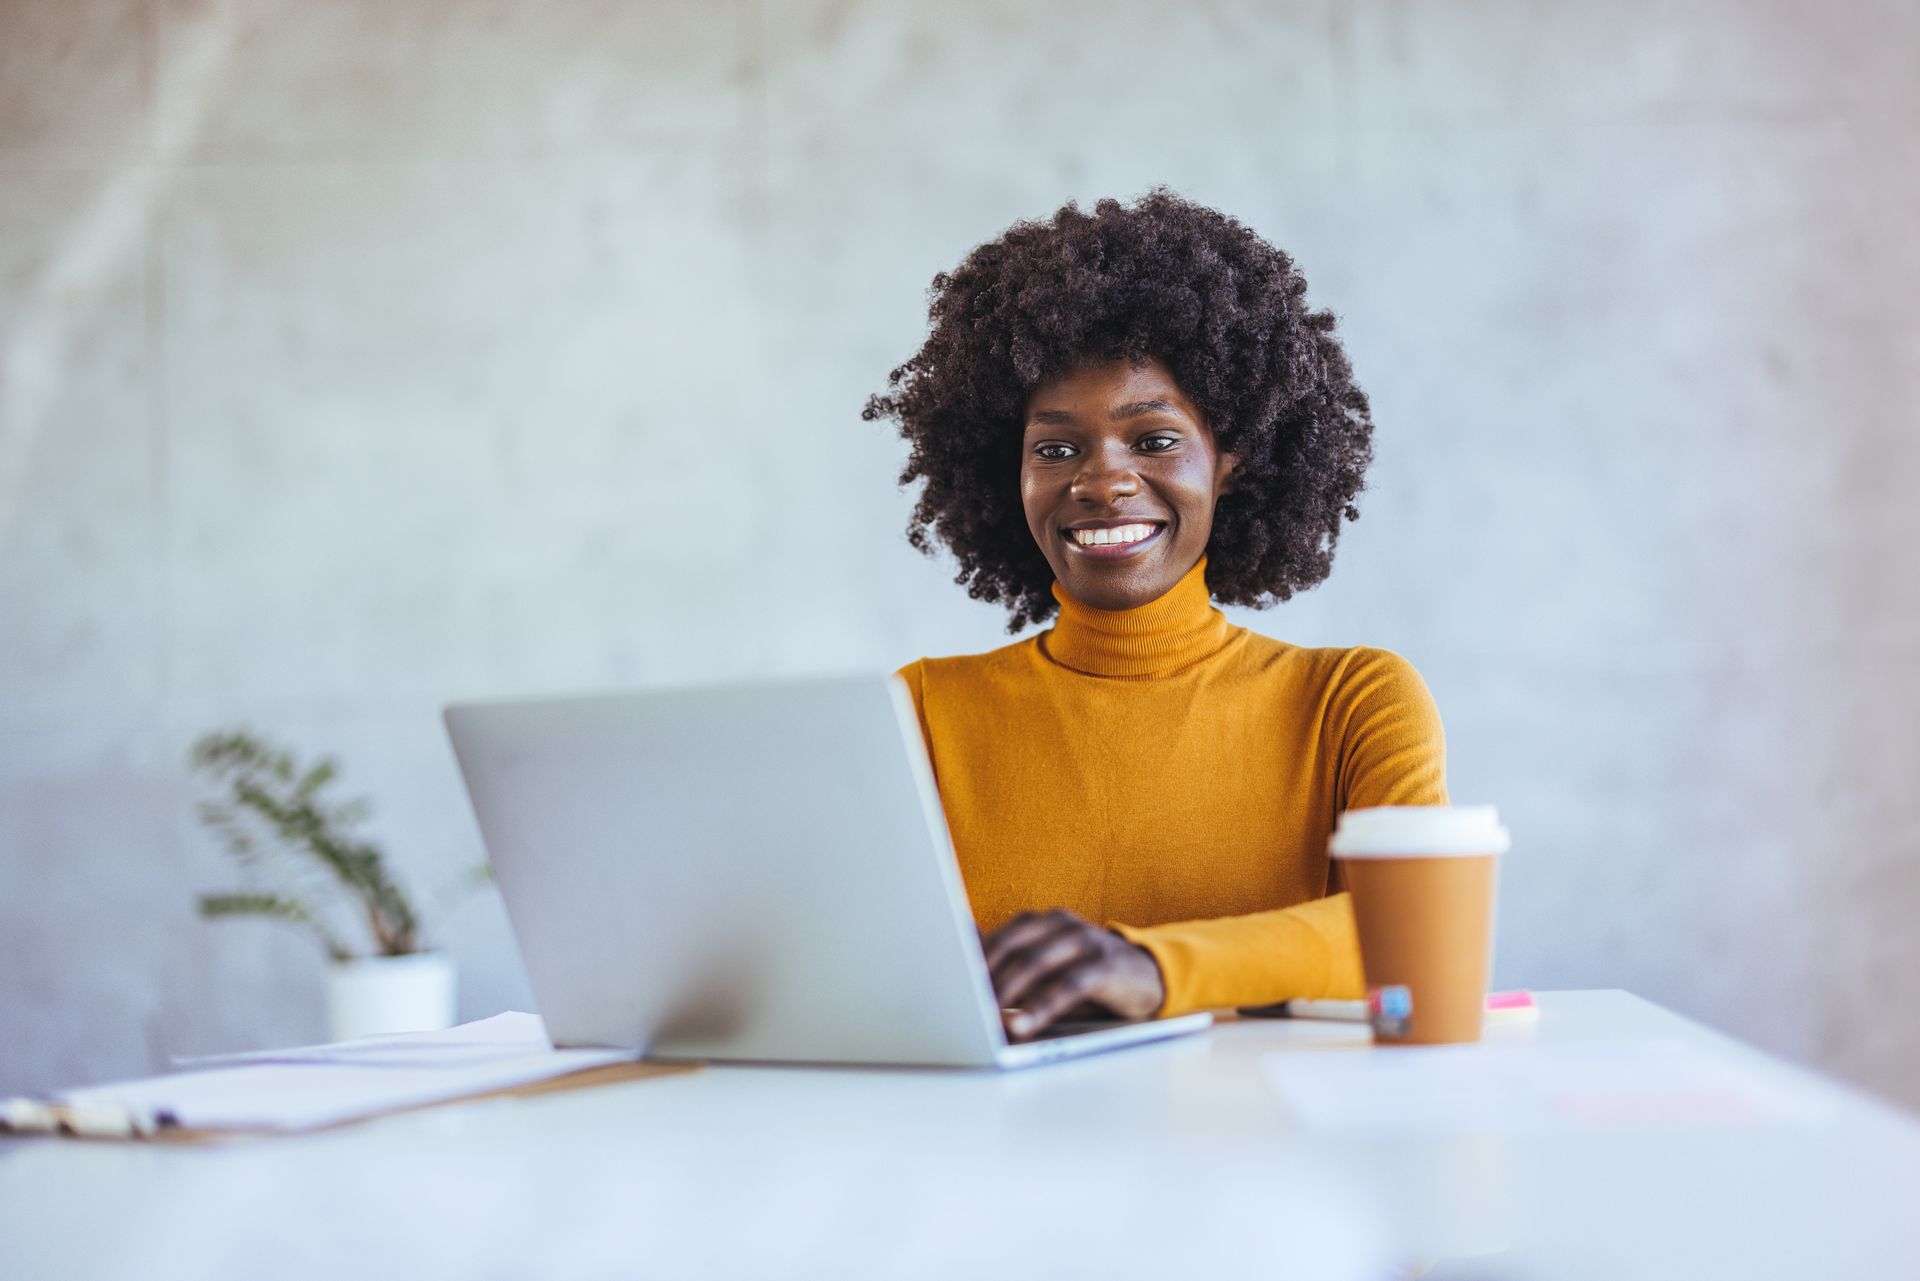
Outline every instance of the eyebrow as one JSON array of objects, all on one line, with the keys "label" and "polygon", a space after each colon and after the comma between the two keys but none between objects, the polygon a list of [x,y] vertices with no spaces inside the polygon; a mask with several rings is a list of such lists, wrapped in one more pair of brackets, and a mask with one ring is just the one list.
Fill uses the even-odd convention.
[{"label": "eyebrow", "polygon": [[[1184,417],[1184,413],[1171,403],[1162,399],[1151,399],[1126,403],[1114,408],[1109,416],[1113,422],[1153,414],[1163,414]],[[1075,417],[1069,410],[1043,409],[1030,412],[1027,420],[1030,424],[1051,425],[1070,425],[1076,421]]]},{"label": "eyebrow", "polygon": [[1115,421],[1152,414],[1166,414],[1176,416],[1185,416],[1173,404],[1161,398],[1132,402],[1117,407],[1110,413],[1110,418]]}]

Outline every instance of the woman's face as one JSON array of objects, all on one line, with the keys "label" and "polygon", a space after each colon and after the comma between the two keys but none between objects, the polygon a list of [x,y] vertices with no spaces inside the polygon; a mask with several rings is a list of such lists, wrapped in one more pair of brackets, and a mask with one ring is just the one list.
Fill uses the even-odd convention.
[{"label": "woman's face", "polygon": [[1020,480],[1026,523],[1064,589],[1077,600],[1100,609],[1125,609],[1161,597],[1196,564],[1208,544],[1216,499],[1227,490],[1237,456],[1216,451],[1212,432],[1159,359],[1135,367],[1126,360],[1066,373],[1037,387],[1027,402]]}]

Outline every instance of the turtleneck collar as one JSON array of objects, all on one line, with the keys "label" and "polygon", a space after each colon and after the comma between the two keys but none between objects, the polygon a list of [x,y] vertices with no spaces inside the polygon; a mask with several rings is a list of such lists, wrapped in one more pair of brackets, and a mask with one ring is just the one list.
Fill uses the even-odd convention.
[{"label": "turtleneck collar", "polygon": [[1038,639],[1044,655],[1063,666],[1088,675],[1136,679],[1165,675],[1205,659],[1225,647],[1237,630],[1211,602],[1205,578],[1207,559],[1205,555],[1163,596],[1142,605],[1124,610],[1102,610],[1079,602],[1055,582],[1051,590],[1060,608],[1056,624]]}]

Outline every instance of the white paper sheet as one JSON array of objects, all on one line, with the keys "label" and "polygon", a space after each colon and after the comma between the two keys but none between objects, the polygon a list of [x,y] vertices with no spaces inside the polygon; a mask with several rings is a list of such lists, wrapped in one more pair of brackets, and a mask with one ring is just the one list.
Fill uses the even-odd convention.
[{"label": "white paper sheet", "polygon": [[1809,1121],[1825,1115],[1828,1106],[1763,1062],[1749,1062],[1675,1037],[1632,1042],[1490,1043],[1457,1046],[1371,1047],[1349,1051],[1319,1050],[1263,1055],[1262,1071],[1290,1113],[1306,1129],[1362,1133],[1505,1133]]},{"label": "white paper sheet", "polygon": [[589,1068],[632,1060],[633,1054],[624,1050],[553,1049],[537,1016],[510,1013],[440,1032],[418,1033],[199,1060],[196,1070],[69,1091],[55,1097],[54,1102],[107,1118],[124,1110],[136,1131],[149,1132],[165,1122],[194,1130],[290,1131],[317,1128],[404,1108],[547,1080]]},{"label": "white paper sheet", "polygon": [[512,1011],[443,1030],[373,1036],[335,1043],[172,1059],[176,1067],[191,1068],[270,1063],[349,1063],[370,1066],[451,1066],[463,1063],[476,1063],[509,1055],[544,1052],[553,1049],[539,1015]]}]

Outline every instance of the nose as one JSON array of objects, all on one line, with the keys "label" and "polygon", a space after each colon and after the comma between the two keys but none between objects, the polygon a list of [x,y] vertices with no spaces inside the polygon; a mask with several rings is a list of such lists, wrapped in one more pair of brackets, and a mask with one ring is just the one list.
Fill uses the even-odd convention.
[{"label": "nose", "polygon": [[1118,462],[1111,461],[1106,450],[1092,450],[1085,455],[1085,463],[1074,476],[1068,493],[1073,499],[1095,506],[1112,506],[1116,500],[1133,496],[1140,491],[1140,477],[1126,464],[1127,454],[1120,454]]}]

